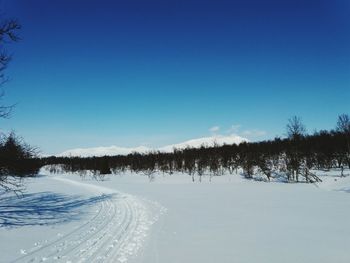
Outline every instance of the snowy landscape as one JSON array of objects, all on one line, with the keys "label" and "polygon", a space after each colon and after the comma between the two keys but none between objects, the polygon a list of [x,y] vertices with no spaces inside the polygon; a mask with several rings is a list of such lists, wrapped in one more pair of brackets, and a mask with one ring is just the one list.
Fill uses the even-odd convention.
[{"label": "snowy landscape", "polygon": [[278,263],[350,263],[350,0],[320,1],[316,0],[79,0],[0,0],[0,263]]},{"label": "snowy landscape", "polygon": [[182,262],[316,262],[349,262],[350,256],[347,250],[350,235],[349,220],[350,177],[339,177],[339,171],[317,172],[324,182],[315,184],[289,184],[278,182],[263,182],[245,179],[238,174],[220,176],[209,182],[209,176],[201,182],[192,182],[191,177],[185,174],[164,175],[159,173],[151,184],[146,176],[137,174],[108,175],[101,181],[97,181],[88,176],[84,178],[73,174],[50,174],[49,169],[43,168],[36,179],[27,179],[28,189],[21,199],[12,194],[2,195],[0,220],[1,262]]}]

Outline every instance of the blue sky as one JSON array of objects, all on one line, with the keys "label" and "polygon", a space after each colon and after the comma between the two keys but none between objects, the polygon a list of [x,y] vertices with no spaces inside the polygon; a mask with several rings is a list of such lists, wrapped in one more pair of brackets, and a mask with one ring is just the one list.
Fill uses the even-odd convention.
[{"label": "blue sky", "polygon": [[12,80],[4,86],[6,92],[5,103],[18,103],[10,120],[0,120],[1,130],[6,131],[13,129],[30,143],[36,145],[45,153],[56,153],[71,148],[115,145],[124,146],[137,146],[141,144],[155,147],[210,135],[210,127],[219,126],[217,133],[226,134],[233,131],[232,125],[241,125],[234,131],[253,140],[258,140],[283,136],[287,119],[295,114],[302,117],[309,131],[334,128],[338,114],[350,112],[350,2],[346,0],[320,1],[309,0],[263,1],[258,0],[232,1],[171,1],[137,0],[121,1],[63,0],[59,1],[31,0],[2,0],[0,6],[4,17],[17,17],[23,28],[20,33],[23,41],[6,47],[14,56],[7,73]]}]

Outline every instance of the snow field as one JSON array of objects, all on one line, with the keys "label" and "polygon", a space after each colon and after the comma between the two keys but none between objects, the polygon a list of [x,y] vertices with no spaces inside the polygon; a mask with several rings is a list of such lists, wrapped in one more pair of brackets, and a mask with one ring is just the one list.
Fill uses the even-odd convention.
[{"label": "snow field", "polygon": [[63,234],[59,233],[55,238],[42,242],[36,242],[33,247],[21,250],[23,255],[12,262],[78,262],[126,262],[138,253],[147,237],[150,227],[158,218],[158,214],[152,215],[148,207],[153,206],[152,213],[157,210],[161,211],[160,206],[155,203],[147,202],[130,195],[117,192],[105,187],[90,185],[60,177],[51,177],[51,180],[59,181],[71,186],[84,188],[89,191],[100,196],[102,201],[96,206],[93,216],[76,228],[69,232]]},{"label": "snow field", "polygon": [[[51,225],[29,226],[6,228],[0,228],[1,255],[0,262],[90,262],[167,263],[190,262],[211,263],[217,261],[221,263],[296,263],[350,263],[348,248],[350,237],[350,176],[340,178],[338,170],[328,172],[315,171],[324,181],[318,184],[248,181],[238,174],[213,177],[211,183],[208,176],[204,176],[202,182],[192,182],[192,178],[185,174],[164,175],[158,172],[153,183],[145,175],[125,173],[118,175],[107,175],[103,181],[97,181],[89,177],[82,178],[73,174],[49,175],[30,180],[27,190],[36,193],[44,189],[53,193],[72,193],[95,198],[91,205],[80,206],[72,211],[72,219]],[[76,216],[80,209],[85,212]]]}]

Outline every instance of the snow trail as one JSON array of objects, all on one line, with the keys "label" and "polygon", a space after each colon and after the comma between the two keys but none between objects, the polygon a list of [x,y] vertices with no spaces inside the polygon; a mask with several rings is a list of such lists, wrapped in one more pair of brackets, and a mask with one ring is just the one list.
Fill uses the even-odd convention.
[{"label": "snow trail", "polygon": [[22,256],[12,262],[62,262],[69,263],[76,262],[80,263],[85,262],[126,262],[132,257],[141,249],[146,238],[150,227],[158,219],[158,215],[151,215],[156,211],[162,211],[160,204],[149,202],[128,194],[121,193],[109,188],[89,184],[60,177],[50,177],[54,180],[84,188],[88,191],[93,193],[101,197],[101,201],[92,217],[78,227],[69,232],[64,234],[60,234],[52,240],[46,240],[43,242],[36,242],[34,247],[26,250],[22,250]]}]

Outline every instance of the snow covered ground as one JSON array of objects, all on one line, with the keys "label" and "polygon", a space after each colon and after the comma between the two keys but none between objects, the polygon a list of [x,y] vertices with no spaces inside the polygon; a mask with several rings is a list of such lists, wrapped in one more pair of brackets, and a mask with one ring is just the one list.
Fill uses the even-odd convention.
[{"label": "snow covered ground", "polygon": [[227,175],[213,178],[212,183],[206,178],[201,182],[191,183],[191,176],[179,174],[170,176],[158,174],[151,184],[146,176],[130,174],[107,176],[104,181],[96,181],[89,178],[82,179],[75,175],[56,175],[42,176],[28,181],[27,192],[23,199],[12,196],[0,196],[0,262],[175,262],[264,262],[268,263],[279,262],[350,262],[349,244],[350,238],[350,176],[343,178],[337,177],[339,172],[334,171],[328,173],[327,177],[322,176],[323,182],[317,185],[311,184],[303,184],[269,183],[246,180],[237,175]]},{"label": "snow covered ground", "polygon": [[1,246],[3,250],[1,254],[1,262],[120,262],[125,262],[133,258],[142,247],[150,226],[155,222],[162,211],[161,207],[155,203],[144,201],[127,194],[115,191],[114,189],[57,176],[50,176],[31,180],[28,187],[29,193],[25,194],[23,198],[19,199],[15,196],[3,196],[1,203],[0,222],[2,226],[0,233]]}]

